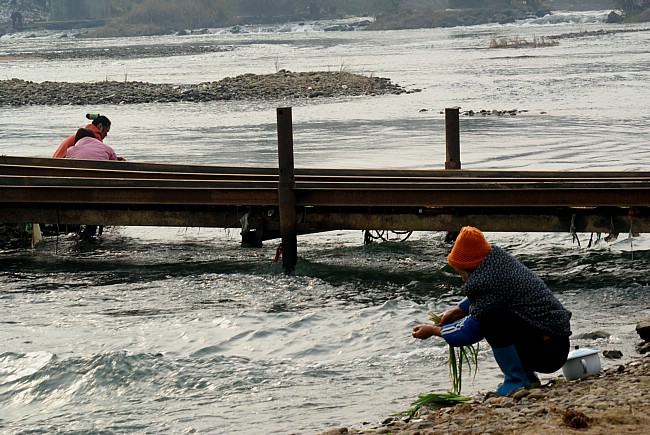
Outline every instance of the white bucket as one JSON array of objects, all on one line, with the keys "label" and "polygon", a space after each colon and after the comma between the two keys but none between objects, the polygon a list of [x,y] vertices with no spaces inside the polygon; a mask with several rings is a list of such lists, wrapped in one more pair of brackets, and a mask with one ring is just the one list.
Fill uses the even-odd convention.
[{"label": "white bucket", "polygon": [[585,348],[581,349],[577,349],[569,353],[566,363],[563,365],[562,369],[564,376],[567,380],[573,380],[580,379],[599,374],[601,370],[601,365],[598,350]]}]

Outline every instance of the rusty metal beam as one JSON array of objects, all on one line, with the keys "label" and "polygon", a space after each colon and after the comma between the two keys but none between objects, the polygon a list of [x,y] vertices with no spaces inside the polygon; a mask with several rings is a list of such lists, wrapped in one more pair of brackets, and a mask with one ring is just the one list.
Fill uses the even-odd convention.
[{"label": "rusty metal beam", "polygon": [[[424,207],[499,206],[560,206],[583,207],[608,206],[630,207],[650,205],[650,187],[582,188],[550,187],[544,188],[494,188],[477,186],[470,189],[465,188],[447,189],[344,189],[295,189],[296,204],[300,206],[403,206]],[[0,185],[0,203],[64,203],[131,204],[222,205],[278,205],[278,190],[265,185],[213,183],[221,187],[167,187],[169,182],[161,183],[159,187],[128,187],[134,184],[129,182],[126,186],[112,187],[86,186],[67,187],[42,185],[36,186],[10,186]]]},{"label": "rusty metal beam", "polygon": [[[387,229],[397,231],[456,231],[464,225],[477,226],[485,231],[506,232],[568,232],[572,230],[579,232],[620,233],[626,234],[630,231],[645,233],[650,231],[650,215],[638,216],[597,214],[597,210],[545,210],[537,214],[518,214],[514,211],[489,214],[489,210],[483,210],[481,214],[456,210],[438,211],[434,214],[411,212],[390,213],[385,210],[360,212],[312,210],[308,208],[298,208],[299,223],[297,230],[299,234],[336,230]],[[250,229],[280,230],[279,220],[271,219],[261,210],[252,210],[248,207],[223,207],[216,209],[192,208],[172,210],[131,208],[127,209],[92,209],[50,208],[19,206],[12,208],[0,208],[0,222],[12,223],[35,222],[46,224],[97,224],[127,226],[160,226],[242,228],[241,218],[246,215]]]},{"label": "rusty metal beam", "polygon": [[[0,222],[11,223],[37,222],[44,224],[57,224],[62,225],[81,224],[90,224],[120,226],[168,226],[191,227],[241,228],[241,218],[249,211],[245,208],[230,207],[222,210],[196,210],[192,209],[180,210],[113,209],[87,209],[15,207],[17,208],[0,208]],[[250,228],[262,228],[262,216],[258,214],[250,214],[248,221]]]},{"label": "rusty metal beam", "polygon": [[230,167],[202,165],[173,164],[155,163],[146,163],[119,161],[107,161],[49,158],[42,158],[11,156],[2,155],[0,158],[0,167],[13,165],[56,168],[104,170],[136,171],[141,173],[150,172],[166,173],[207,174],[260,174],[277,175],[277,168],[243,167]]},{"label": "rusty metal beam", "polygon": [[[277,180],[279,169],[268,167],[229,167],[196,165],[94,161],[67,159],[39,158],[8,156],[0,156],[0,173],[7,175],[38,175],[74,177],[121,178],[166,179],[170,178],[191,179],[248,179]],[[607,181],[631,179],[650,180],[650,171],[518,171],[454,170],[433,169],[429,170],[415,170],[401,169],[393,170],[371,169],[337,169],[295,168],[296,179],[305,181],[318,180],[326,181],[330,180],[353,181],[361,179],[401,180],[405,182],[416,180],[451,180],[504,181],[510,179],[547,180],[581,180],[590,181],[603,180]]]},{"label": "rusty metal beam", "polygon": [[0,165],[0,173],[7,176],[26,177],[51,177],[93,179],[132,179],[155,180],[209,180],[221,181],[240,180],[251,181],[255,180],[277,182],[277,174],[255,173],[240,173],[218,170],[208,173],[202,172],[198,173],[186,172],[163,172],[149,171],[127,170],[115,167],[109,169],[56,167],[38,166]]},{"label": "rusty metal beam", "polygon": [[348,213],[343,212],[335,213],[317,213],[306,213],[304,224],[307,229],[325,231],[346,229],[351,230],[365,230],[369,229],[401,231],[457,231],[464,226],[468,225],[478,227],[485,231],[501,232],[577,232],[620,233],[627,234],[631,229],[635,232],[645,233],[650,232],[650,217],[631,218],[622,216],[611,217],[596,215],[578,215],[574,216],[544,214],[536,215],[506,214],[484,215],[455,215],[449,214],[437,215],[393,214],[386,215],[378,214]]},{"label": "rusty metal beam", "polygon": [[[353,178],[329,176],[322,178],[300,179],[295,184],[301,189],[352,190],[381,189],[390,190],[483,189],[505,190],[520,189],[570,188],[574,189],[589,188],[614,189],[646,187],[650,186],[650,178],[615,178],[569,179],[517,178],[507,179],[482,177],[476,178],[427,178],[417,177]],[[138,177],[133,173],[114,172],[108,173],[100,171],[84,175],[66,172],[59,175],[44,175],[37,172],[38,168],[30,168],[34,170],[32,174],[0,174],[0,186],[42,186],[135,187],[189,187],[264,188],[275,187],[279,181],[278,177],[263,176],[241,177],[230,174],[223,176],[216,175],[209,178],[194,178],[177,173],[171,178]],[[44,168],[45,172],[50,173],[49,168]]]},{"label": "rusty metal beam", "polygon": [[59,207],[66,204],[87,204],[90,208],[90,204],[111,204],[168,205],[174,206],[197,205],[273,205],[278,203],[277,189],[208,189],[158,188],[105,188],[55,187],[1,187],[0,192],[0,204],[5,203],[51,204],[52,207]]},{"label": "rusty metal beam", "polygon": [[156,179],[112,178],[48,177],[10,176],[0,174],[0,188],[8,186],[69,187],[94,188],[148,188],[152,189],[163,188],[194,189],[224,189],[228,190],[237,189],[277,189],[277,180],[266,181],[262,180],[217,180],[167,179],[162,180]]},{"label": "rusty metal beam", "polygon": [[313,205],[328,206],[374,206],[383,205],[425,207],[502,206],[570,206],[574,207],[615,206],[628,207],[650,205],[650,187],[611,189],[574,189],[560,188],[554,189],[550,187],[546,189],[490,189],[420,190],[371,190],[367,189],[351,190],[296,189],[297,204],[303,206]]}]

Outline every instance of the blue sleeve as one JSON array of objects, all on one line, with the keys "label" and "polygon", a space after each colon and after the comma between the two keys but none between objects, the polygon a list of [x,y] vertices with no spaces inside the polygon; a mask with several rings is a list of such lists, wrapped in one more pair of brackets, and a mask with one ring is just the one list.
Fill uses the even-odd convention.
[{"label": "blue sleeve", "polygon": [[468,298],[464,298],[458,305],[465,314],[466,315],[468,315],[469,314],[470,302]]},{"label": "blue sleeve", "polygon": [[458,321],[444,326],[440,330],[442,338],[449,344],[455,347],[460,347],[476,343],[484,338],[481,329],[480,324],[473,316],[468,316]]}]

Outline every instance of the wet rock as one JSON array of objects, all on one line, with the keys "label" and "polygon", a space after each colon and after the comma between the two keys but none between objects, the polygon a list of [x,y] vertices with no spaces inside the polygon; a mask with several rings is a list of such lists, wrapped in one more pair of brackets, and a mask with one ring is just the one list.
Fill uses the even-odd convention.
[{"label": "wet rock", "polygon": [[519,400],[529,395],[530,393],[530,391],[526,389],[522,389],[517,391],[513,394],[512,399],[517,400]]},{"label": "wet rock", "polygon": [[636,331],[641,338],[642,339],[647,342],[649,342],[650,340],[650,318],[647,318],[637,323],[636,327]]},{"label": "wet rock", "polygon": [[623,16],[619,14],[614,11],[612,11],[608,14],[607,18],[606,23],[615,24],[617,24],[623,22],[624,18]]},{"label": "wet rock", "polygon": [[623,353],[619,350],[605,350],[602,352],[604,357],[610,359],[619,359],[623,357]]},{"label": "wet rock", "polygon": [[[12,52],[10,56],[25,59],[35,58],[54,60],[95,59],[120,59],[162,57],[196,55],[221,52],[233,51],[234,47],[225,45],[213,44],[196,44],[188,43],[186,44],[164,45],[165,44],[142,46],[124,46],[114,47],[108,46],[84,48],[49,50],[39,50],[38,53],[30,52]],[[7,56],[0,56],[0,59]]]},{"label": "wet rock", "polygon": [[597,331],[588,332],[583,334],[578,335],[576,338],[581,339],[589,339],[593,340],[598,339],[606,339],[610,337],[612,335],[609,333],[601,330],[597,330]]},{"label": "wet rock", "polygon": [[645,354],[650,352],[650,342],[643,342],[637,345],[637,351],[641,354]]},{"label": "wet rock", "polygon": [[[516,116],[517,114],[529,112],[529,110],[507,109],[502,110],[496,109],[487,109],[475,110],[471,109],[469,110],[465,110],[458,112],[464,116],[501,116],[507,115],[512,116]],[[421,109],[420,112],[425,112],[429,109]],[[444,114],[444,111],[440,111],[439,114]],[[543,115],[545,112],[542,112]]]},{"label": "wet rock", "polygon": [[322,435],[336,435],[347,434],[348,432],[348,428],[346,427],[341,427],[339,428],[334,428],[322,433]]}]

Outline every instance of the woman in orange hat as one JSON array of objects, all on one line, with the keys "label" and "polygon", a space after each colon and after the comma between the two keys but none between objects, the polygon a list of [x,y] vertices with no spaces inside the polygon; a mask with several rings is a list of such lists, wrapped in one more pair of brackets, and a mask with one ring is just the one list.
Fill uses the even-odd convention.
[{"label": "woman in orange hat", "polygon": [[490,245],[481,231],[473,227],[462,227],[448,258],[448,263],[457,271],[464,283],[462,289],[465,297],[458,306],[443,313],[439,325],[417,325],[412,330],[412,337],[426,339],[432,336],[440,336],[450,345],[459,347],[475,343],[485,338],[492,348],[495,359],[504,375],[504,382],[497,388],[496,393],[504,396],[520,388],[530,388],[540,383],[535,372],[551,373],[561,368],[565,362],[569,351],[570,322],[571,312],[564,307],[540,278],[518,260],[497,246]]}]

